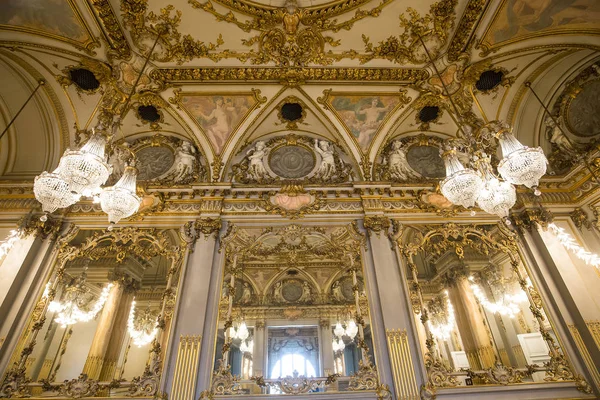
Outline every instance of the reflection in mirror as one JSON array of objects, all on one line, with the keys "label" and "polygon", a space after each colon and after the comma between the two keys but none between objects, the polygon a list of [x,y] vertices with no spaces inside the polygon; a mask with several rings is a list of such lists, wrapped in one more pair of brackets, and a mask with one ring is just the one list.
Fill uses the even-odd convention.
[{"label": "reflection in mirror", "polygon": [[408,285],[422,349],[429,373],[436,372],[441,379],[428,385],[442,386],[464,386],[482,384],[508,384],[526,382],[545,382],[574,378],[564,377],[566,363],[557,338],[543,308],[541,297],[533,285],[519,252],[512,232],[496,225],[466,226],[448,224],[442,226],[406,227],[398,242],[408,266]]},{"label": "reflection in mirror", "polygon": [[160,348],[165,346],[175,300],[175,286],[178,278],[179,252],[173,244],[178,238],[170,232],[143,231],[126,228],[112,232],[81,230],[62,246],[52,274],[33,313],[30,324],[20,342],[20,348],[31,348],[21,354],[18,350],[12,358],[16,365],[24,364],[26,375],[32,382],[43,382],[31,388],[32,394],[46,396],[70,390],[63,382],[75,379],[85,383],[87,395],[115,395],[153,390],[151,386],[141,388],[131,382],[146,382],[157,381],[160,369],[151,369],[161,360]]},{"label": "reflection in mirror", "polygon": [[328,232],[319,228],[307,228],[294,225],[276,230],[270,229],[263,232],[243,231],[226,241],[227,253],[219,311],[219,327],[216,344],[212,394],[293,394],[356,390],[375,390],[378,384],[374,362],[369,311],[359,253],[362,238],[350,227],[338,228]]}]

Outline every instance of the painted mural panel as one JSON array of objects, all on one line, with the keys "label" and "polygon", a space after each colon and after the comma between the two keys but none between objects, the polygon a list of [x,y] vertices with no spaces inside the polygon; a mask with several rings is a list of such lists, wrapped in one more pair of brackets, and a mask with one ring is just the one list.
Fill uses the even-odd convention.
[{"label": "painted mural panel", "polygon": [[192,94],[182,94],[181,99],[181,105],[188,113],[199,125],[206,134],[214,149],[216,154],[220,154],[230,136],[239,126],[256,106],[257,102],[253,94],[250,93],[246,94],[212,94],[208,95]]},{"label": "painted mural panel", "polygon": [[333,94],[329,98],[330,106],[338,116],[341,121],[357,141],[361,149],[365,152],[368,150],[370,144],[384,122],[394,109],[399,104],[400,100],[398,96],[357,95]]},{"label": "painted mural panel", "polygon": [[48,33],[78,42],[84,42],[89,39],[88,33],[78,17],[76,12],[69,1],[63,0],[5,0],[0,2],[0,25],[6,25],[13,29],[35,31],[42,33]]},{"label": "painted mural panel", "polygon": [[535,36],[561,32],[572,33],[583,30],[600,30],[600,2],[596,0],[505,0],[496,14],[483,40],[484,44],[492,48],[500,43],[516,41]]}]

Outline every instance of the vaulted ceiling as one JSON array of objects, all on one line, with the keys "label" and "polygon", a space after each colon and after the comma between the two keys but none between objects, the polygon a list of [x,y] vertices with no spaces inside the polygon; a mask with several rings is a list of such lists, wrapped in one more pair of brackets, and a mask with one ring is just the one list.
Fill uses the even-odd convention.
[{"label": "vaulted ceiling", "polygon": [[[203,168],[196,181],[231,181],[234,168],[255,141],[293,135],[311,140],[318,138],[334,142],[353,169],[354,180],[387,180],[380,168],[388,144],[395,139],[423,147],[409,155],[409,163],[425,177],[437,177],[437,155],[423,148],[459,133],[456,121],[478,127],[488,120],[502,119],[514,127],[516,137],[528,146],[541,146],[551,160],[551,174],[546,181],[560,180],[578,168],[556,138],[552,144],[542,108],[524,83],[528,82],[556,117],[560,118],[580,151],[591,148],[599,134],[600,88],[600,54],[600,4],[594,0],[536,2],[527,0],[297,0],[194,0],[174,2],[163,0],[14,0],[0,4],[0,127],[4,128],[42,79],[47,81],[0,141],[0,175],[6,180],[31,181],[38,173],[55,168],[63,151],[84,138],[79,131],[95,127],[106,103],[125,116],[114,140],[128,142],[131,146],[162,134],[162,141],[185,139],[193,143]],[[157,37],[156,45],[127,112],[121,108]],[[449,91],[460,115],[445,94]],[[446,90],[435,74],[440,71]],[[430,63],[425,48],[435,61]]]}]

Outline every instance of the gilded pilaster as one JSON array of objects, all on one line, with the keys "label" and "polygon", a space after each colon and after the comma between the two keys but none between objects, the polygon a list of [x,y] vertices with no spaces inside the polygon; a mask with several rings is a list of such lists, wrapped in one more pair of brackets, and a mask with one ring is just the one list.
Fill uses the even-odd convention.
[{"label": "gilded pilaster", "polygon": [[420,400],[419,389],[416,378],[413,360],[410,351],[408,336],[406,330],[394,329],[390,330],[386,330],[387,342],[389,350],[393,373],[395,391],[397,399],[410,400]]},{"label": "gilded pilaster", "polygon": [[201,335],[196,335],[184,336],[182,335],[179,340],[175,368],[174,367],[173,383],[171,389],[171,400],[186,400],[194,398],[194,390],[196,386],[198,376],[197,372],[201,346]]}]

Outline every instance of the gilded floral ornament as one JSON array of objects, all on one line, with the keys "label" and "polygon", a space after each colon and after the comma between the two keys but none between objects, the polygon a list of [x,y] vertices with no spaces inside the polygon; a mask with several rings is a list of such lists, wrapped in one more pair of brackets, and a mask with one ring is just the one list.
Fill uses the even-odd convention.
[{"label": "gilded floral ornament", "polygon": [[216,61],[220,58],[212,52],[224,43],[220,35],[214,43],[205,43],[194,38],[188,34],[184,35],[178,31],[181,21],[181,11],[175,9],[173,5],[162,8],[158,14],[148,10],[148,0],[122,0],[121,5],[121,13],[124,25],[129,29],[134,44],[142,51],[149,50],[144,41],[153,40],[160,35],[158,49],[152,57],[153,60],[163,62],[175,61],[179,64],[198,58],[208,58]]},{"label": "gilded floral ornament", "polygon": [[93,397],[97,394],[100,388],[98,381],[92,379],[88,379],[88,374],[80,374],[78,378],[67,381],[59,387],[59,393],[64,396],[72,398]]},{"label": "gilded floral ornament", "polygon": [[352,391],[372,390],[376,390],[380,386],[378,375],[376,369],[369,360],[365,361],[361,360],[359,362],[359,370],[354,374],[350,378],[348,389]]},{"label": "gilded floral ornament", "polygon": [[[328,65],[345,58],[353,58],[354,53],[348,52],[337,54],[330,50],[326,51],[325,46],[334,47],[339,46],[340,41],[323,33],[328,32],[335,33],[343,29],[348,30],[358,21],[367,17],[376,17],[380,15],[381,11],[392,0],[382,0],[378,6],[370,10],[357,10],[352,18],[340,23],[330,17],[331,12],[320,13],[303,9],[298,6],[295,0],[288,0],[283,7],[271,8],[255,6],[240,6],[240,2],[228,1],[228,5],[234,4],[236,11],[253,16],[251,20],[243,21],[237,18],[233,12],[223,13],[216,10],[210,0],[203,3],[198,0],[187,0],[194,7],[214,15],[218,21],[223,21],[234,24],[243,31],[249,33],[254,31],[259,33],[241,41],[243,45],[249,47],[257,46],[257,48],[244,52],[231,51],[227,50],[213,56],[219,59],[233,58],[254,64],[276,63],[278,66],[293,67],[305,66],[309,64]],[[347,2],[341,4],[341,9],[351,9]]]},{"label": "gilded floral ornament", "polygon": [[486,384],[495,384],[506,385],[518,383],[521,383],[524,376],[523,373],[511,367],[504,366],[500,361],[496,361],[495,365],[488,369],[483,372],[470,372],[470,376],[482,378]]},{"label": "gilded floral ornament", "polygon": [[212,395],[232,395],[240,393],[242,389],[239,382],[240,377],[232,375],[230,366],[224,364],[222,360],[219,360],[219,365],[213,374],[211,391]]},{"label": "gilded floral ornament", "polygon": [[398,63],[421,63],[427,61],[427,57],[423,52],[418,38],[422,37],[426,41],[440,48],[446,43],[449,31],[454,27],[455,19],[455,8],[458,0],[442,0],[431,5],[429,13],[422,16],[415,10],[411,8],[406,9],[408,16],[400,15],[400,26],[403,30],[399,36],[391,36],[387,39],[374,45],[368,36],[362,35],[366,54],[353,54],[346,52],[345,54],[359,59],[362,64],[375,59],[384,59]]}]

